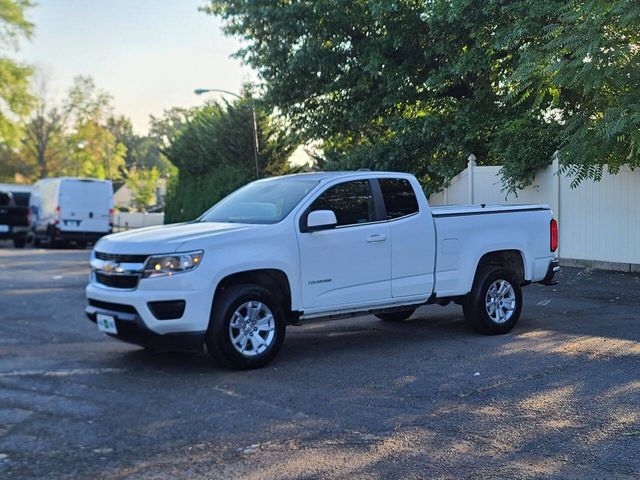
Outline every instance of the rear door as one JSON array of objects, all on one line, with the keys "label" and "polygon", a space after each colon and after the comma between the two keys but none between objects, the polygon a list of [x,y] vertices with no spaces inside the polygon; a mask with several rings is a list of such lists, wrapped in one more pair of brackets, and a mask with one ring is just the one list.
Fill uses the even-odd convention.
[{"label": "rear door", "polygon": [[431,216],[426,212],[421,211],[414,186],[405,178],[379,178],[379,183],[384,203],[391,236],[391,251],[392,267],[391,284],[393,297],[398,297],[420,295],[429,296],[433,292],[434,284],[435,256],[435,228]]},{"label": "rear door", "polygon": [[97,180],[73,179],[61,181],[60,192],[60,220],[59,227],[61,231],[72,232],[109,232],[109,214],[112,207],[112,194],[110,182]]},{"label": "rear door", "polygon": [[93,181],[86,184],[85,188],[87,215],[87,221],[85,231],[90,232],[109,232],[110,228],[110,212],[113,207],[113,193],[112,186],[110,181]]}]

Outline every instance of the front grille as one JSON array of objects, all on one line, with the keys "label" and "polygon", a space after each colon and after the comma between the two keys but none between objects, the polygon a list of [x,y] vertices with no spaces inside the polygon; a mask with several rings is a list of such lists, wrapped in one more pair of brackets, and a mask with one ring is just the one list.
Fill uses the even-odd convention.
[{"label": "front grille", "polygon": [[126,313],[137,314],[137,311],[134,306],[115,303],[107,302],[91,299],[89,299],[88,304],[94,307],[112,311]]},{"label": "front grille", "polygon": [[96,251],[95,255],[97,259],[114,261],[120,263],[144,263],[148,257],[148,255],[142,255],[120,254],[115,254],[107,253]]},{"label": "front grille", "polygon": [[129,289],[133,289],[137,287],[139,276],[135,275],[109,275],[99,272],[95,272],[96,280],[97,282],[106,286],[114,288]]}]

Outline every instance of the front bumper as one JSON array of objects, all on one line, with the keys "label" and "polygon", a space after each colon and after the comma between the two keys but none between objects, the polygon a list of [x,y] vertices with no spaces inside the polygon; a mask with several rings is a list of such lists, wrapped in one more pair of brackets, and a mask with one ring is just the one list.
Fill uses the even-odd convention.
[{"label": "front bumper", "polygon": [[[140,280],[136,289],[132,290],[106,287],[92,280],[86,288],[86,296],[89,303],[86,309],[87,316],[94,321],[97,313],[102,313],[115,317],[118,333],[116,338],[141,345],[174,350],[197,350],[202,348],[205,333],[208,327],[214,291],[209,280],[196,271],[178,275],[144,279]],[[168,319],[157,318],[158,310],[154,313],[150,307],[151,302],[184,303],[184,309],[180,318]]]},{"label": "front bumper", "polygon": [[127,312],[121,311],[123,306],[115,304],[111,308],[105,307],[87,306],[85,311],[87,316],[91,321],[96,322],[96,318],[98,313],[106,314],[114,317],[118,333],[114,334],[106,334],[110,336],[126,342],[154,349],[177,351],[202,351],[205,339],[205,332],[185,332],[177,333],[159,334],[147,328],[135,309]]}]

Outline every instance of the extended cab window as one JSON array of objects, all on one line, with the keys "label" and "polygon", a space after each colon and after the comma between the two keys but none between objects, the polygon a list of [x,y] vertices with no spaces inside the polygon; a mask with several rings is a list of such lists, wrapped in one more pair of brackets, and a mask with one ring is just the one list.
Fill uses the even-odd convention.
[{"label": "extended cab window", "polygon": [[380,179],[379,182],[383,197],[387,213],[387,219],[394,219],[413,214],[419,212],[418,204],[414,190],[409,181],[405,179]]},{"label": "extended cab window", "polygon": [[337,226],[360,224],[374,221],[374,202],[370,187],[369,180],[359,180],[339,184],[329,188],[319,197],[315,201],[311,206],[310,211],[321,210],[331,210],[335,213],[337,220]]}]

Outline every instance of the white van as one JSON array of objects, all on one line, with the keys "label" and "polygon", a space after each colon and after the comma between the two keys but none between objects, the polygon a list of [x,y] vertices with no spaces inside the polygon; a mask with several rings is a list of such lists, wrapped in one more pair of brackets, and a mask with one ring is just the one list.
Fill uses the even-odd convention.
[{"label": "white van", "polygon": [[62,177],[43,179],[35,183],[30,201],[30,205],[32,212],[32,227],[34,238],[34,244],[38,246],[44,243],[52,246],[67,242],[74,242],[80,245],[84,245],[88,242],[94,242],[101,237],[112,232],[113,204],[113,190],[111,181],[85,178]]}]

